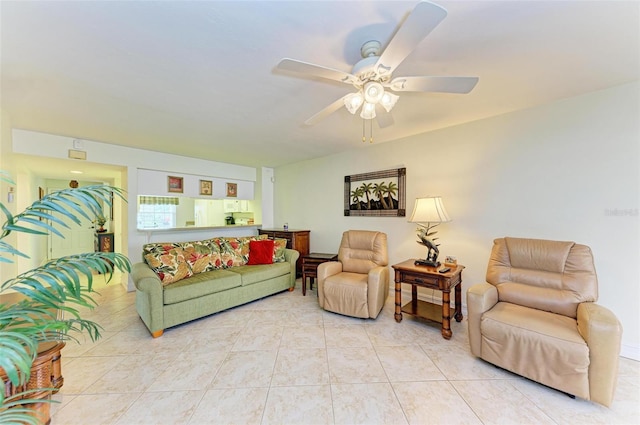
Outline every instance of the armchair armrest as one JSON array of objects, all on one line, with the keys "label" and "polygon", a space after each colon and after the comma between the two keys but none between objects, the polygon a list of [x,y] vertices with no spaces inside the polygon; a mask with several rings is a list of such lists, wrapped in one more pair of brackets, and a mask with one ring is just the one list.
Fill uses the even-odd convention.
[{"label": "armchair armrest", "polygon": [[498,296],[497,289],[492,285],[488,283],[480,283],[469,288],[467,292],[467,314],[470,346],[472,354],[481,358],[481,333],[480,324],[483,313],[491,309],[498,301]]},{"label": "armchair armrest", "polygon": [[326,278],[339,273],[342,272],[343,267],[341,262],[335,261],[320,263],[317,268],[317,290],[319,306],[324,309],[324,282]]},{"label": "armchair armrest", "polygon": [[622,326],[613,312],[603,306],[590,302],[578,304],[577,315],[578,331],[587,343],[589,350],[590,363],[589,368],[589,383],[590,399],[605,406],[609,406],[613,399],[618,371],[618,359],[620,350],[622,331]]},{"label": "armchair armrest", "polygon": [[367,301],[369,313],[369,317],[376,318],[381,310],[388,295],[389,289],[389,270],[387,266],[379,266],[371,269],[368,274],[368,280]]}]

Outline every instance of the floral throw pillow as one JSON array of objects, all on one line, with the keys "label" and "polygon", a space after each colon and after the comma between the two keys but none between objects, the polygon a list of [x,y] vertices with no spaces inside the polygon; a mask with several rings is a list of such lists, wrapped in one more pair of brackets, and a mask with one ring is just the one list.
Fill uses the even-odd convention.
[{"label": "floral throw pillow", "polygon": [[159,245],[145,249],[148,247],[143,248],[144,256],[146,262],[161,280],[163,285],[167,285],[188,277],[192,276],[191,267],[186,259],[182,248],[174,246],[176,244],[171,244]]},{"label": "floral throw pillow", "polygon": [[266,239],[268,235],[261,235],[259,236],[235,237],[223,237],[215,239],[219,247],[222,265],[224,268],[228,268],[245,265],[248,263],[250,247],[249,245],[251,241],[262,240]]},{"label": "floral throw pillow", "polygon": [[185,258],[191,268],[193,274],[195,274],[215,270],[216,268],[220,268],[221,264],[219,251],[217,245],[209,243],[209,241],[196,241],[192,242],[185,242],[180,245],[183,249]]},{"label": "floral throw pillow", "polygon": [[273,262],[284,262],[286,261],[285,256],[285,250],[287,243],[287,239],[283,239],[277,238],[274,241],[274,245]]}]

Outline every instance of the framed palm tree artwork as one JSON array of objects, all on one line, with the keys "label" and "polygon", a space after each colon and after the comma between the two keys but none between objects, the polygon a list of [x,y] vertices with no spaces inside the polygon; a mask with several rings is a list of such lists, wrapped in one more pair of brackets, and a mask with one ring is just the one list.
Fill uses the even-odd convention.
[{"label": "framed palm tree artwork", "polygon": [[406,185],[406,167],[388,170],[371,172],[347,176],[344,179],[344,216],[373,216],[404,217],[406,213],[405,189]]}]

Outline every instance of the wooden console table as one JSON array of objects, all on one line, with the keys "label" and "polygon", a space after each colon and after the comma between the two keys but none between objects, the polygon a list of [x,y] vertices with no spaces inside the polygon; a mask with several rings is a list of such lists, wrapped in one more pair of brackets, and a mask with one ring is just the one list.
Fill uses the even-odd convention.
[{"label": "wooden console table", "polygon": [[259,234],[267,234],[269,239],[283,238],[287,240],[287,248],[298,251],[300,255],[296,263],[296,277],[300,277],[302,274],[302,258],[309,253],[309,248],[310,230],[296,230],[290,229],[286,230],[282,229],[258,229]]},{"label": "wooden console table", "polygon": [[[392,266],[395,271],[395,312],[394,317],[397,322],[401,322],[403,312],[409,314],[436,322],[441,323],[441,333],[444,339],[450,339],[452,335],[450,321],[452,314],[459,323],[463,319],[461,301],[462,272],[465,266],[458,265],[446,273],[439,273],[438,268],[432,267],[415,265],[415,260],[408,260]],[[438,290],[442,291],[442,306],[420,300],[417,296],[417,286]],[[411,284],[412,290],[412,298],[410,302],[403,306],[401,300],[401,283]],[[450,308],[450,293],[452,288],[455,288],[455,309]]]}]

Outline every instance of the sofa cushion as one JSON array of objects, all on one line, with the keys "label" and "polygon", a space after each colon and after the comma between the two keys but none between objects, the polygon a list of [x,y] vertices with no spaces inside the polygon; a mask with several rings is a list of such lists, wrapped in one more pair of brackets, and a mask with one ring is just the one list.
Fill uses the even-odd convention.
[{"label": "sofa cushion", "polygon": [[163,301],[165,305],[172,304],[191,299],[241,286],[241,279],[240,275],[223,269],[193,275],[189,278],[165,286],[163,292],[164,299]]},{"label": "sofa cushion", "polygon": [[232,268],[234,269],[229,270],[241,276],[242,282],[242,286],[247,286],[259,282],[281,276],[291,273],[291,269],[289,263],[273,263],[275,264],[263,265],[248,265]]},{"label": "sofa cushion", "polygon": [[161,280],[163,285],[167,285],[189,277],[193,275],[189,262],[186,260],[183,248],[177,244],[153,244],[157,246],[145,246],[143,249],[143,256],[145,261]]},{"label": "sofa cushion", "polygon": [[275,255],[274,246],[274,240],[261,240],[259,241],[250,241],[249,246],[249,256],[247,264],[250,265],[268,264],[272,264]]}]

